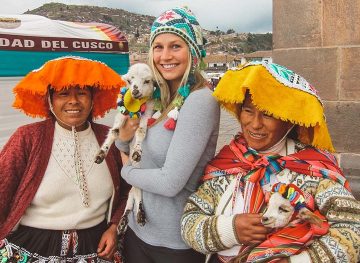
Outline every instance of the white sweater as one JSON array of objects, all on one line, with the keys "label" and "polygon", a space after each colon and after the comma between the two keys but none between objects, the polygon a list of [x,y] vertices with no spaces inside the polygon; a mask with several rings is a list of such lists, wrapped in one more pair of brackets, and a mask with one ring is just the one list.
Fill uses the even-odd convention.
[{"label": "white sweater", "polygon": [[90,126],[84,131],[78,132],[82,164],[88,186],[89,200],[89,207],[83,206],[79,188],[76,177],[74,156],[75,148],[74,138],[71,132],[63,128],[56,123],[52,151],[48,165],[43,179],[35,196],[20,222],[20,224],[37,228],[57,230],[82,229],[91,227],[96,225],[103,221],[113,192],[113,184],[109,170],[105,161],[99,165],[94,164],[94,157],[99,149],[99,146],[94,133]]}]

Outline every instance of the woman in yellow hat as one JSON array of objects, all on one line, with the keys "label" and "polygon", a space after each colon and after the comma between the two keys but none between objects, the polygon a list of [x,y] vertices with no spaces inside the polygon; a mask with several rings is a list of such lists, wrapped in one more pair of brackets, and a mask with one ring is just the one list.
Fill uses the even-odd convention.
[{"label": "woman in yellow hat", "polygon": [[58,261],[77,262],[119,261],[117,250],[117,236],[116,227],[123,211],[129,186],[120,178],[121,163],[119,154],[114,146],[110,151],[105,162],[99,165],[94,163],[94,158],[108,131],[108,127],[91,122],[94,118],[101,117],[112,108],[116,107],[117,94],[125,82],[111,68],[100,62],[78,57],[61,57],[47,62],[40,68],[31,72],[21,80],[14,89],[15,99],[13,106],[21,110],[29,116],[46,118],[46,120],[20,127],[11,137],[2,150],[0,156],[0,179],[1,183],[0,198],[0,258],[2,262]]},{"label": "woman in yellow hat", "polygon": [[[315,89],[303,78],[285,67],[272,63],[252,62],[239,69],[228,71],[222,78],[213,94],[222,106],[236,117],[240,123],[242,131],[227,145],[218,154],[206,167],[202,185],[188,199],[182,219],[182,235],[187,244],[208,256],[209,263],[232,261],[240,253],[245,256],[242,262],[311,262],[315,263],[326,262],[358,262],[360,242],[360,202],[355,200],[334,156],[329,152],[334,150],[325,120],[322,103]],[[285,198],[289,200],[295,211],[291,225],[281,229],[274,229],[273,221],[261,217],[269,195],[274,192],[279,192]],[[295,220],[300,208],[305,206],[311,210],[323,221],[320,226]],[[279,207],[278,214],[287,213],[286,208]]]}]

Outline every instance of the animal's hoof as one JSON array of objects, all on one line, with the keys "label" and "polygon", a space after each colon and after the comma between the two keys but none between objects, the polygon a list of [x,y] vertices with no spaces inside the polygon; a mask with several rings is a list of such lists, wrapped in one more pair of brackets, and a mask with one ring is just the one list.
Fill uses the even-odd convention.
[{"label": "animal's hoof", "polygon": [[105,158],[105,152],[101,150],[97,155],[95,158],[95,163],[99,164],[102,163]]},{"label": "animal's hoof", "polygon": [[140,162],[141,158],[141,153],[137,151],[135,151],[132,155],[132,160],[136,162]]},{"label": "animal's hoof", "polygon": [[144,226],[146,222],[146,218],[144,209],[143,208],[142,202],[140,202],[139,205],[137,215],[137,223],[142,226]]}]

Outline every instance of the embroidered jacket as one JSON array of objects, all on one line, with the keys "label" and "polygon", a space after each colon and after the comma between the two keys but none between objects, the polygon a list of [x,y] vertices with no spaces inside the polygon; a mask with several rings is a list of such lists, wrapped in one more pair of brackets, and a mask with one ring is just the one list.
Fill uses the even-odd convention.
[{"label": "embroidered jacket", "polygon": [[[330,229],[327,234],[316,239],[305,250],[313,263],[328,262],[347,263],[358,262],[360,249],[360,204],[344,186],[332,180],[300,174],[286,169],[272,177],[274,178],[269,184],[261,186],[263,190],[269,191],[274,183],[283,180],[285,175],[288,181],[314,197],[316,206],[327,219],[330,225]],[[186,205],[182,219],[181,232],[184,240],[192,247],[198,251],[207,254],[219,252],[234,248],[236,249],[232,251],[239,251],[240,245],[233,227],[235,216],[231,210],[231,201],[225,203],[223,197],[233,190],[236,175],[229,175],[225,176],[218,176],[204,182],[197,191],[190,196]],[[294,148],[295,153],[301,150],[306,146],[297,143]]]},{"label": "embroidered jacket", "polygon": [[[18,222],[31,202],[43,178],[51,153],[55,123],[51,118],[47,120],[23,126],[19,128],[10,138],[0,153],[0,180],[1,184],[0,191],[0,240],[6,237]],[[111,218],[107,221],[117,224],[125,208],[129,186],[120,176],[120,171],[122,166],[118,150],[112,145],[106,160],[114,185],[114,198],[111,205],[112,209]],[[92,128],[100,145],[105,139],[108,129],[105,125],[92,123]]]}]

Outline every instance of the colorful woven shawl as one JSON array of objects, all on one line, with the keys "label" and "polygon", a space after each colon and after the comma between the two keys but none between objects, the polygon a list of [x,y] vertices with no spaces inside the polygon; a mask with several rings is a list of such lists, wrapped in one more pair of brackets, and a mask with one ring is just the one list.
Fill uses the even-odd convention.
[{"label": "colorful woven shawl", "polygon": [[[349,189],[349,184],[344,177],[333,155],[327,152],[311,147],[306,148],[298,152],[287,156],[273,155],[267,155],[261,156],[255,150],[248,148],[245,140],[240,132],[230,144],[225,146],[214,159],[207,166],[202,180],[208,180],[218,176],[237,175],[242,176],[241,181],[242,185],[239,189],[243,190],[244,198],[244,213],[259,213],[265,201],[265,197],[263,192],[261,186],[270,182],[270,176],[276,174],[286,168],[297,173],[334,180]],[[304,248],[307,243],[315,237],[326,234],[327,230],[327,222],[324,222],[323,226],[317,227],[308,223],[300,223],[294,227],[286,227],[269,235],[268,239],[251,251],[247,262],[257,262],[265,259],[288,256],[298,253]],[[320,218],[325,219],[317,211]]]}]

